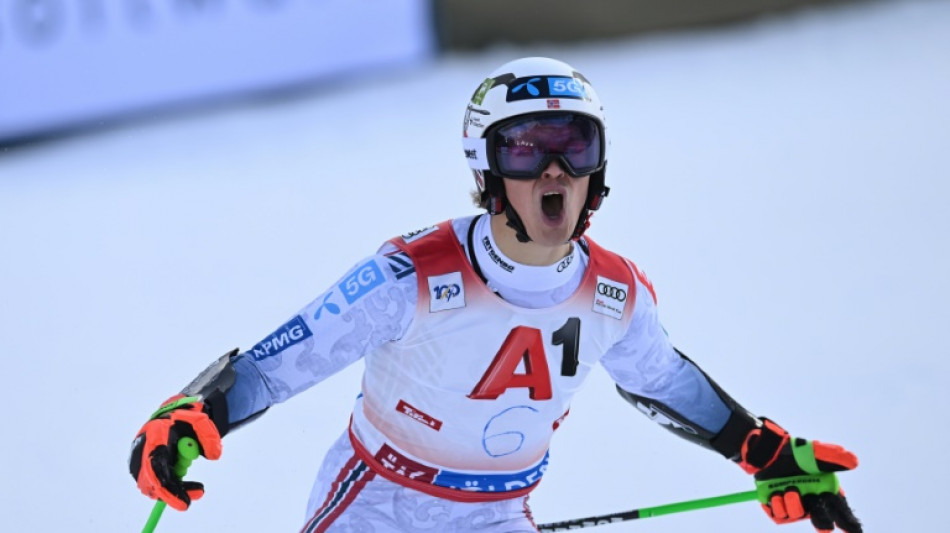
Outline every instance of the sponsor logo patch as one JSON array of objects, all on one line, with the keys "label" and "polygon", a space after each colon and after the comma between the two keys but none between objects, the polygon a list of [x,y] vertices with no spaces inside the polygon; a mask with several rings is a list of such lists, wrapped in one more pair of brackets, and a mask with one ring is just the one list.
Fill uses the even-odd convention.
[{"label": "sponsor logo patch", "polygon": [[404,243],[408,244],[417,240],[438,230],[438,226],[430,226],[418,230],[412,231],[401,236],[403,237]]},{"label": "sponsor logo patch", "polygon": [[259,361],[275,355],[288,348],[312,336],[311,332],[301,316],[297,315],[248,351],[254,360]]},{"label": "sponsor logo patch", "polygon": [[568,256],[561,260],[557,267],[557,272],[562,272],[570,266],[573,261],[574,256],[573,254]]},{"label": "sponsor logo patch", "polygon": [[342,281],[338,286],[348,304],[352,304],[384,282],[384,277],[379,267],[373,259],[356,268],[355,271]]},{"label": "sponsor logo patch", "polygon": [[501,268],[507,272],[511,272],[515,269],[514,265],[508,263],[498,255],[498,254],[494,249],[488,236],[484,236],[482,240],[483,247],[489,255],[493,262],[497,264]]},{"label": "sponsor logo patch", "polygon": [[324,310],[331,314],[339,315],[341,312],[341,308],[336,304],[328,301],[333,296],[333,292],[331,291],[323,298],[322,303],[318,307],[316,311],[313,316],[314,320],[319,320]]},{"label": "sponsor logo patch", "polygon": [[439,471],[435,468],[421,464],[407,457],[391,447],[387,444],[383,444],[374,457],[381,466],[401,476],[418,481],[431,484],[434,480]]},{"label": "sponsor logo patch", "polygon": [[527,487],[536,484],[545,473],[548,462],[547,452],[537,465],[523,471],[497,474],[484,474],[444,470],[423,464],[405,455],[388,444],[384,443],[374,456],[377,463],[382,467],[398,475],[417,481],[443,487],[474,492],[495,492],[510,491]]},{"label": "sponsor logo patch", "polygon": [[420,410],[400,399],[395,410],[437,431],[441,429],[443,422],[430,416]]},{"label": "sponsor logo patch", "polygon": [[430,276],[428,280],[430,299],[430,312],[435,312],[465,307],[465,301],[464,286],[462,280],[461,272],[451,272],[451,273],[435,276]]},{"label": "sponsor logo patch", "polygon": [[486,78],[483,82],[476,90],[471,100],[472,104],[481,105],[487,92],[491,89],[494,84],[494,79],[490,78]]},{"label": "sponsor logo patch", "polygon": [[473,492],[495,492],[517,490],[533,485],[539,481],[545,472],[548,464],[548,457],[546,453],[541,462],[537,465],[524,471],[501,474],[479,474],[446,470],[440,470],[433,484]]},{"label": "sponsor logo patch", "polygon": [[[515,79],[508,83],[507,102],[530,99],[549,99],[548,104],[549,108],[560,108],[560,98],[589,100],[583,81],[576,78],[560,76],[535,76]],[[553,105],[558,107],[549,107]]]},{"label": "sponsor logo patch", "polygon": [[617,319],[622,318],[629,289],[628,285],[598,275],[594,294],[593,309],[594,312]]},{"label": "sponsor logo patch", "polygon": [[[480,117],[489,115],[489,112],[475,108],[471,104],[467,106],[463,124],[463,137],[468,137],[469,127],[481,130],[485,127]],[[480,134],[475,136],[480,138]],[[470,157],[470,159],[475,159],[474,157]]]}]

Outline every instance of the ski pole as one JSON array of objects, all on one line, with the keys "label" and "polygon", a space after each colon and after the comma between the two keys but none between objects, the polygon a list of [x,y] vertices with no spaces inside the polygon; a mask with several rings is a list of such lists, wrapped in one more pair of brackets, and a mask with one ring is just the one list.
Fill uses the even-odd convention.
[{"label": "ski pole", "polygon": [[631,510],[610,514],[592,516],[576,519],[538,525],[538,531],[543,532],[556,532],[616,523],[632,520],[719,506],[749,501],[758,500],[758,494],[756,490],[748,491],[717,496]]},{"label": "ski pole", "polygon": [[[177,448],[178,452],[178,459],[174,468],[175,475],[180,479],[184,477],[191,464],[200,454],[199,446],[193,438],[187,437],[183,437],[178,442]],[[152,533],[155,529],[160,518],[166,506],[164,501],[158,500],[155,504],[147,521],[141,533]]]}]

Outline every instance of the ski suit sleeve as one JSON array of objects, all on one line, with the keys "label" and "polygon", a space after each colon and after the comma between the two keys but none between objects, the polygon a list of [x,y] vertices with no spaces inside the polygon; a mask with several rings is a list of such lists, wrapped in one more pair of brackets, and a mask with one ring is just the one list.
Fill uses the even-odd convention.
[{"label": "ski suit sleeve", "polygon": [[252,419],[274,404],[282,402],[333,375],[383,344],[401,338],[413,319],[417,296],[416,279],[410,258],[387,243],[375,254],[358,263],[327,290],[269,335],[252,347],[232,359],[236,375],[235,382],[226,394],[230,424],[239,425]]},{"label": "ski suit sleeve", "polygon": [[673,346],[659,321],[656,304],[651,290],[638,278],[634,314],[627,332],[601,359],[601,363],[617,385],[618,391],[622,397],[651,419],[682,437],[731,457],[734,453],[732,449],[720,449],[716,441],[732,419],[752,417],[694,363]]}]

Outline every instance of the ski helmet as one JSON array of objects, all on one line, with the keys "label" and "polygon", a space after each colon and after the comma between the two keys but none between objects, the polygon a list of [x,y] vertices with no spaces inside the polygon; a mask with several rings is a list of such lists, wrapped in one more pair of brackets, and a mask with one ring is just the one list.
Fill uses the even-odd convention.
[{"label": "ski helmet", "polygon": [[[568,64],[557,60],[541,57],[529,57],[515,60],[503,65],[490,74],[475,91],[466,109],[463,125],[463,144],[464,152],[474,176],[481,202],[491,214],[506,213],[509,225],[515,229],[521,242],[530,240],[519,216],[506,200],[502,176],[513,177],[496,156],[495,133],[514,121],[527,116],[550,118],[555,115],[581,118],[592,125],[598,140],[590,144],[599,152],[584,164],[573,165],[567,155],[549,155],[539,158],[534,170],[539,172],[553,159],[558,159],[571,176],[590,174],[588,195],[573,234],[574,239],[579,238],[587,228],[590,215],[599,208],[609,191],[605,184],[605,173],[609,141],[603,108],[595,91],[587,79]],[[522,177],[527,177],[533,170],[524,170]]]}]

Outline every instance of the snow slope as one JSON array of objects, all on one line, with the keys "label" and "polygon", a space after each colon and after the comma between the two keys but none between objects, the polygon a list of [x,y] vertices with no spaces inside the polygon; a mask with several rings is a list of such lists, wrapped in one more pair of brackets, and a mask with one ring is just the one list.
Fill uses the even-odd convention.
[{"label": "snow slope", "polygon": [[[841,479],[869,532],[935,530],[945,491],[949,353],[940,332],[947,327],[950,141],[950,3],[917,0],[837,7],[722,28],[567,47],[497,48],[480,54],[447,56],[425,68],[350,82],[307,95],[143,122],[0,153],[0,336],[4,345],[6,413],[1,446],[0,521],[5,531],[139,532],[152,505],[137,492],[125,466],[129,443],[148,414],[213,359],[234,346],[248,347],[277,326],[385,238],[472,210],[465,193],[473,186],[458,142],[465,101],[488,71],[512,57],[538,54],[563,58],[585,73],[606,103],[613,144],[608,179],[613,192],[594,220],[591,236],[640,263],[657,287],[664,324],[677,344],[749,409],[777,420],[796,434],[844,444],[858,453],[863,465]],[[751,489],[751,481],[730,463],[668,434],[622,402],[603,372],[594,373],[554,443],[551,469],[531,499],[539,523]],[[344,427],[360,379],[358,364],[229,437],[220,463],[196,462],[191,476],[207,483],[208,495],[185,514],[167,511],[158,532],[297,531],[321,454]],[[757,533],[773,527],[752,503],[601,528],[658,533],[703,530]],[[802,523],[781,531],[813,531]]]}]

